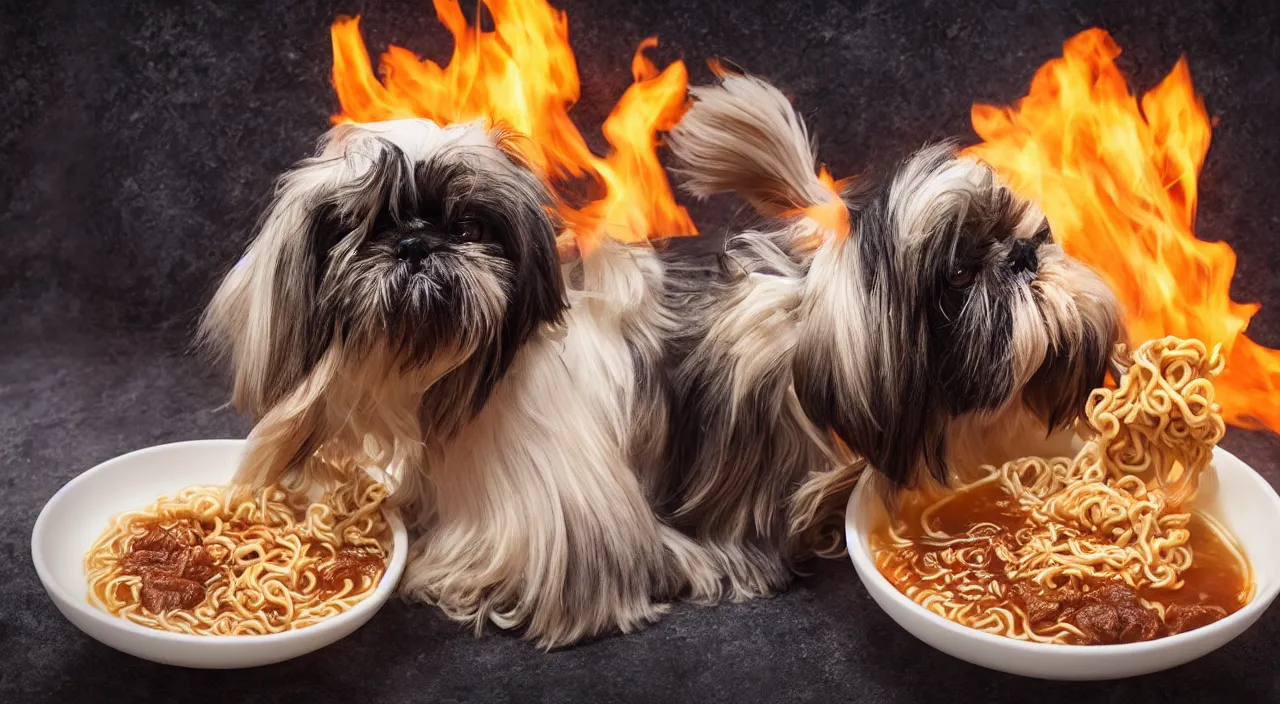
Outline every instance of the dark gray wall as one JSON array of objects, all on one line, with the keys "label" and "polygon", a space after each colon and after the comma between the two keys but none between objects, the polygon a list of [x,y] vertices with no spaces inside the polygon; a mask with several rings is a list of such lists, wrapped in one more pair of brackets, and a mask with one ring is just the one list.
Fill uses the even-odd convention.
[{"label": "dark gray wall", "polygon": [[[491,627],[481,639],[429,607],[392,600],[363,628],[338,644],[289,663],[237,673],[182,671],[137,660],[94,642],[60,617],[38,583],[29,556],[29,534],[41,505],[66,481],[96,463],[138,447],[193,438],[243,436],[248,424],[225,408],[226,382],[184,351],[195,314],[248,238],[276,173],[308,152],[336,106],[329,87],[329,24],[338,13],[363,12],[366,37],[376,52],[392,41],[442,60],[449,50],[425,0],[200,2],[0,1],[0,702],[136,702],[692,701],[1055,702],[1280,702],[1280,611],[1275,608],[1228,647],[1169,673],[1105,684],[1036,683],[967,665],[915,641],[872,603],[847,560],[820,561],[783,596],[709,608],[681,604],[650,629],[548,654]],[[1091,25],[1109,28],[1126,51],[1123,64],[1139,87],[1151,87],[1184,52],[1217,125],[1202,183],[1201,234],[1232,243],[1242,255],[1234,294],[1266,304],[1250,331],[1265,344],[1280,348],[1280,294],[1276,281],[1280,208],[1275,176],[1280,138],[1280,2],[1090,0],[881,0],[865,2],[556,0],[568,12],[584,85],[579,121],[598,147],[598,123],[628,83],[630,54],[640,38],[657,33],[663,60],[685,56],[697,81],[709,78],[703,59],[720,55],[779,83],[807,115],[835,174],[851,174],[941,136],[969,138],[968,109],[973,100],[1007,102],[1023,94],[1034,69],[1059,53],[1062,40]],[[1224,443],[1280,486],[1280,439],[1232,430]],[[692,209],[704,231],[719,232],[737,207],[727,198]]]},{"label": "dark gray wall", "polygon": [[[336,105],[328,81],[330,52],[327,27],[336,14],[363,12],[366,38],[376,52],[392,41],[442,60],[449,47],[425,0],[370,2],[140,2],[36,2],[13,8],[0,23],[5,68],[0,93],[0,312],[29,331],[79,309],[97,321],[136,326],[185,325],[247,239],[275,174],[308,151]],[[939,136],[971,137],[967,110],[974,100],[1008,102],[1024,92],[1034,68],[1059,53],[1061,40],[1090,25],[1108,27],[1126,51],[1122,61],[1137,86],[1150,87],[1185,52],[1212,114],[1220,118],[1205,171],[1200,230],[1206,238],[1225,238],[1243,253],[1236,297],[1273,303],[1258,318],[1255,333],[1279,345],[1280,296],[1270,277],[1278,250],[1271,235],[1280,213],[1270,177],[1277,163],[1280,94],[1277,13],[1272,2],[1147,2],[1002,0],[837,2],[746,0],[710,2],[564,0],[583,79],[583,101],[575,112],[586,133],[597,140],[599,122],[628,82],[632,47],[648,33],[661,37],[663,59],[684,56],[697,80],[707,80],[706,57],[722,56],[774,80],[793,96],[822,142],[822,156],[838,174],[852,173]],[[728,201],[694,209],[704,230],[716,231],[734,205]]]}]

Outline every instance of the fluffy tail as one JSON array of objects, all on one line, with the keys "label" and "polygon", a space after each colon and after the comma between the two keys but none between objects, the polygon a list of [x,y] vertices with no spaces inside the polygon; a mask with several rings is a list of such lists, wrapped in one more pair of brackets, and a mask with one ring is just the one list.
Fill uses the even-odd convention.
[{"label": "fluffy tail", "polygon": [[775,217],[786,213],[809,209],[832,199],[831,192],[818,178],[813,145],[802,120],[782,93],[767,82],[749,75],[725,75],[719,85],[695,87],[689,90],[694,102],[683,118],[668,135],[667,143],[682,165],[677,171],[684,179],[683,187],[693,195],[703,198],[729,191],[740,193],[763,215]]}]

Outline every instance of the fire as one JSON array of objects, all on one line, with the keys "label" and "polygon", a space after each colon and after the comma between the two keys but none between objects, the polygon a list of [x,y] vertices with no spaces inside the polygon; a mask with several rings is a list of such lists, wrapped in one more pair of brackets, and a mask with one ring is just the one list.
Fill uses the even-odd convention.
[{"label": "fire", "polygon": [[824,166],[819,168],[818,180],[828,195],[827,200],[804,209],[804,214],[836,237],[842,238],[847,237],[850,231],[849,212],[840,195],[845,180],[836,181]]},{"label": "fire", "polygon": [[1197,198],[1197,178],[1210,142],[1210,120],[1200,99],[1195,93],[1185,58],[1138,102],[1114,62],[1121,49],[1106,32],[1092,28],[1066,41],[1062,58],[1049,61],[1036,72],[1028,94],[1009,109],[975,104],[971,115],[974,129],[984,141],[967,151],[999,171],[1017,191],[1039,202],[1066,251],[1093,267],[1106,279],[1124,305],[1133,344],[1169,335],[1222,344],[1227,357],[1226,370],[1214,384],[1226,419],[1237,426],[1280,430],[1280,404],[1274,403],[1280,384],[1280,352],[1256,344],[1243,334],[1258,305],[1234,303],[1228,294],[1237,256],[1227,243],[1198,240],[1193,232]]},{"label": "fire", "polygon": [[569,44],[567,17],[541,0],[482,0],[492,21],[492,32],[469,23],[456,0],[433,0],[437,17],[453,36],[454,50],[446,67],[417,57],[405,49],[391,45],[381,58],[381,81],[375,75],[355,18],[339,18],[331,28],[334,57],[333,82],[342,108],[334,122],[364,122],[422,116],[443,125],[478,120],[507,126],[530,138],[526,146],[529,158],[562,193],[587,186],[587,203],[578,208],[565,202],[561,210],[582,247],[603,235],[624,241],[697,232],[685,209],[677,204],[656,154],[657,133],[670,129],[684,113],[687,78],[685,66],[678,60],[660,71],[643,52],[657,45],[656,37],[644,40],[637,49],[632,64],[633,81],[603,124],[603,133],[612,150],[602,158],[592,152],[568,115],[581,93],[575,58]]}]

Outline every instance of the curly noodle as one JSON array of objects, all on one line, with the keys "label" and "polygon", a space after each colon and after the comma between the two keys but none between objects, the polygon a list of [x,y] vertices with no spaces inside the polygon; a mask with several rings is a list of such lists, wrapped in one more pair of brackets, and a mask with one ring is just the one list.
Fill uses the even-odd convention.
[{"label": "curly noodle", "polygon": [[245,635],[274,633],[306,627],[351,608],[375,590],[387,565],[390,530],[381,509],[388,490],[357,469],[355,480],[342,481],[313,503],[299,488],[273,485],[246,497],[220,486],[193,486],[142,509],[118,515],[85,556],[90,602],[131,622],[159,630],[200,635]]},{"label": "curly noodle", "polygon": [[[1058,643],[1079,642],[1084,636],[1072,622],[1035,625],[1027,610],[1009,598],[1010,585],[1030,585],[1042,593],[1057,590],[1086,591],[1099,583],[1116,582],[1135,590],[1177,590],[1183,586],[1183,573],[1192,566],[1191,513],[1183,508],[1195,497],[1203,473],[1211,468],[1211,453],[1226,430],[1211,382],[1225,364],[1219,345],[1210,350],[1201,341],[1168,337],[1139,346],[1117,389],[1099,388],[1088,399],[1082,433],[1091,437],[1075,458],[1022,458],[997,467],[983,467],[983,475],[923,508],[917,527],[894,522],[872,536],[872,550],[879,571],[915,602],[941,616],[984,631],[1030,641]],[[959,498],[993,488],[1009,500],[1002,523],[974,523],[961,535],[936,529],[938,511]],[[1248,564],[1230,536],[1210,517],[1202,517],[1248,575]],[[1165,619],[1165,605],[1142,598],[1142,604]],[[918,537],[904,535],[913,527]]]}]

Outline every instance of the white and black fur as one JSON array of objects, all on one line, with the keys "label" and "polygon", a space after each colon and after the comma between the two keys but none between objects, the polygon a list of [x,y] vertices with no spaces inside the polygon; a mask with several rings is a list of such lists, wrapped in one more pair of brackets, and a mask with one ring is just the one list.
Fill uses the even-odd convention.
[{"label": "white and black fur", "polygon": [[955,154],[950,143],[926,147],[903,161],[887,178],[857,177],[840,194],[851,222],[847,236],[829,232],[802,213],[835,197],[819,182],[811,143],[802,121],[779,91],[757,78],[733,74],[714,86],[692,89],[693,105],[668,138],[690,192],[701,197],[736,191],[767,218],[763,227],[730,236],[721,254],[701,263],[670,255],[667,285],[670,305],[685,323],[668,347],[673,403],[668,481],[661,495],[671,523],[703,544],[730,579],[734,597],[773,592],[788,584],[796,561],[839,550],[838,518],[861,468],[871,466],[887,489],[915,486],[927,478],[943,482],[966,466],[1016,456],[1021,439],[1066,427],[1078,415],[1090,390],[1102,383],[1119,329],[1116,301],[1097,275],[1061,251],[1040,211],[1002,186],[988,167]]},{"label": "white and black fur", "polygon": [[602,242],[572,264],[561,265],[555,243],[563,231],[552,193],[524,160],[513,137],[472,124],[441,128],[426,119],[334,127],[318,153],[284,175],[258,235],[240,264],[226,276],[202,323],[202,340],[229,360],[234,374],[233,403],[258,419],[238,479],[257,486],[307,466],[314,452],[351,457],[388,470],[397,483],[393,496],[417,535],[401,589],[480,629],[487,620],[504,627],[526,626],[526,634],[548,648],[611,630],[630,631],[651,620],[678,594],[710,600],[720,588],[710,560],[692,541],[660,520],[651,503],[663,480],[667,423],[662,356],[677,324],[664,304],[661,264],[650,246]]},{"label": "white and black fur", "polygon": [[1101,375],[1115,330],[1115,304],[1099,280],[1051,243],[1040,215],[996,184],[988,170],[938,147],[914,155],[885,186],[857,186],[844,195],[854,229],[847,240],[823,236],[815,223],[791,213],[824,200],[803,126],[780,93],[753,79],[738,77],[693,93],[697,103],[670,138],[695,194],[740,191],[772,220],[766,229],[737,235],[708,267],[639,245],[601,242],[572,264],[557,260],[558,204],[511,136],[473,124],[443,128],[423,119],[337,127],[322,141],[320,153],[287,173],[245,258],[225,278],[202,322],[201,339],[233,367],[233,403],[257,419],[239,480],[257,486],[308,466],[314,452],[351,457],[388,470],[403,514],[417,534],[402,589],[469,623],[517,627],[548,648],[613,630],[630,631],[657,617],[671,598],[744,598],[781,589],[798,559],[839,548],[820,533],[865,463],[897,486],[908,484],[1021,434],[1001,424],[1059,426],[1069,421]]}]

